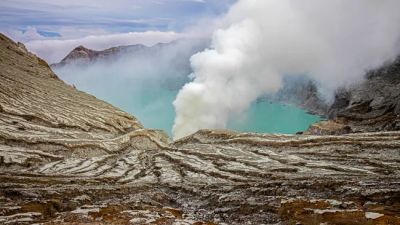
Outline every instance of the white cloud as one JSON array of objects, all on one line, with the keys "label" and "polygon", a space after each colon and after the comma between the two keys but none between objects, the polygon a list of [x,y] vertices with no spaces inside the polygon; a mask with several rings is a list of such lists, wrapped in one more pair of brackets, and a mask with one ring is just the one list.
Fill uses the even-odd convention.
[{"label": "white cloud", "polygon": [[8,29],[3,31],[5,34],[14,40],[20,42],[25,42],[31,40],[37,40],[46,39],[42,35],[38,33],[37,29],[35,27],[29,26],[25,31],[12,29]]}]

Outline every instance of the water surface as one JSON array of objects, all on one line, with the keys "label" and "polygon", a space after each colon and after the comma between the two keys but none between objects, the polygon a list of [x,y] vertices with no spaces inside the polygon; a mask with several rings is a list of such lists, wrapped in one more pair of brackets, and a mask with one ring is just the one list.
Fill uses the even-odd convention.
[{"label": "water surface", "polygon": [[318,116],[312,115],[301,109],[293,105],[289,105],[264,101],[259,101],[254,103],[246,113],[240,117],[231,120],[228,125],[230,129],[247,132],[272,133],[294,134],[300,131],[304,131],[312,124],[322,119]]},{"label": "water surface", "polygon": [[[147,128],[162,129],[170,135],[174,121],[175,115],[175,111],[172,103],[175,99],[179,90],[168,88],[165,85],[153,80],[145,80],[137,78],[132,79],[129,75],[120,76],[116,78],[115,74],[111,73],[95,71],[91,73],[87,72],[77,74],[70,70],[66,71],[58,71],[59,76],[68,83],[73,84],[80,90],[90,93],[98,98],[106,101],[133,115]],[[301,109],[292,105],[287,105],[265,101],[258,101],[253,103],[248,111],[230,120],[228,124],[228,129],[247,132],[272,133],[276,133],[293,134],[297,132],[306,130],[311,124],[320,120],[319,116],[312,115]]]}]

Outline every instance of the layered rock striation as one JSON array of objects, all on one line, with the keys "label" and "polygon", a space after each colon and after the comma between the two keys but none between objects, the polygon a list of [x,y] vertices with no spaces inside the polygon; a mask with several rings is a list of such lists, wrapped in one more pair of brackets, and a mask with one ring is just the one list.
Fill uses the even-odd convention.
[{"label": "layered rock striation", "polygon": [[400,132],[380,132],[339,135],[283,135],[240,133],[222,130],[203,130],[172,143],[161,131],[144,129],[135,118],[104,102],[77,90],[58,79],[45,62],[30,53],[1,34],[0,41],[0,224],[214,224],[390,224],[400,224]]}]

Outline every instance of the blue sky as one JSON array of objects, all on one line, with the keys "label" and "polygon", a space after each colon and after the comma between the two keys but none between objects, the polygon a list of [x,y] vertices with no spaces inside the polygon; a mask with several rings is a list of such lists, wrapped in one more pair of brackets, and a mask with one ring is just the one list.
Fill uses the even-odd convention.
[{"label": "blue sky", "polygon": [[[20,37],[22,41],[30,41],[36,39],[45,37],[52,38],[61,38],[66,39],[83,37],[89,35],[93,35],[113,33],[156,31],[167,31],[182,32],[189,27],[194,26],[199,20],[210,19],[217,17],[226,12],[229,7],[236,1],[234,0],[110,0],[0,0],[0,32],[13,33],[16,37],[19,31],[21,33],[31,34]],[[35,32],[25,32],[30,30]]]}]

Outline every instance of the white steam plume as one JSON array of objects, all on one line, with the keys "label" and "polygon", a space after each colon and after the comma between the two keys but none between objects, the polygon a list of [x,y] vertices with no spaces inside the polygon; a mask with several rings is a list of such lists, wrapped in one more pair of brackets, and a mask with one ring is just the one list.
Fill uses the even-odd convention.
[{"label": "white steam plume", "polygon": [[360,81],[363,77],[366,70],[374,68],[393,58],[399,53],[400,27],[400,1],[396,0],[301,0],[240,0],[231,9],[224,19],[223,26],[214,33],[211,48],[195,55],[191,59],[194,80],[183,87],[174,103],[176,115],[173,131],[175,140],[203,128],[224,128],[227,122],[233,115],[244,112],[255,99],[264,94],[275,92],[281,88],[283,75],[306,75],[318,82],[322,92],[327,96],[340,86]]}]

